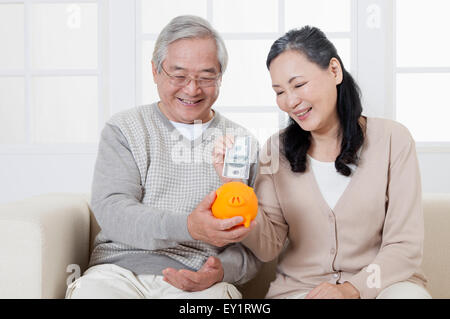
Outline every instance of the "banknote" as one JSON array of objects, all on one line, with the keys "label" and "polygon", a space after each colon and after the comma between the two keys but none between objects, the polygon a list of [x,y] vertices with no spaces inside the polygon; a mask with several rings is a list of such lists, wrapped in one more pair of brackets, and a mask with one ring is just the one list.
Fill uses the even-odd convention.
[{"label": "banknote", "polygon": [[223,171],[223,176],[228,178],[239,179],[249,179],[250,166],[251,162],[250,156],[251,152],[251,143],[250,136],[236,136],[232,147],[227,149],[225,155]]}]

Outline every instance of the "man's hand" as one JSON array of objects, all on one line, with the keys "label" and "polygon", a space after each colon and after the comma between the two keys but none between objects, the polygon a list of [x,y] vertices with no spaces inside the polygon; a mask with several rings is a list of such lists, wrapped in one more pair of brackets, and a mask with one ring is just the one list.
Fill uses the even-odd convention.
[{"label": "man's hand", "polygon": [[356,299],[360,298],[359,292],[351,283],[347,282],[337,285],[324,282],[309,292],[305,299]]},{"label": "man's hand", "polygon": [[236,226],[244,221],[244,217],[238,216],[227,219],[219,219],[213,216],[211,211],[211,207],[215,200],[216,196],[215,190],[204,198],[192,213],[188,216],[187,223],[188,230],[191,236],[196,240],[200,240],[202,241],[218,247],[222,247],[228,244],[242,241],[246,237],[256,224],[253,220],[248,228],[242,225]]},{"label": "man's hand", "polygon": [[163,280],[176,287],[182,290],[191,292],[204,290],[210,287],[216,283],[222,281],[224,275],[224,271],[221,262],[217,257],[210,256],[200,270],[196,272],[184,269],[180,270],[176,270],[172,268],[163,269]]}]

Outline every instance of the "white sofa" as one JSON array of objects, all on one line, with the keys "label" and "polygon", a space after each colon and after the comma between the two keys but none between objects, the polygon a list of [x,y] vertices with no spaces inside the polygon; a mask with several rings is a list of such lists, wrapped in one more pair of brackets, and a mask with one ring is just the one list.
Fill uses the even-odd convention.
[{"label": "white sofa", "polygon": [[[93,240],[99,229],[88,204],[88,194],[48,194],[27,199],[22,201],[0,205],[0,298],[64,298],[68,280],[76,275],[78,270],[82,273],[87,267]],[[428,194],[423,197],[425,224],[425,241],[423,267],[429,281],[429,290],[434,298],[450,298],[450,194]],[[275,262],[265,264],[255,279],[240,288],[245,298],[263,298],[271,281],[274,277]]]}]

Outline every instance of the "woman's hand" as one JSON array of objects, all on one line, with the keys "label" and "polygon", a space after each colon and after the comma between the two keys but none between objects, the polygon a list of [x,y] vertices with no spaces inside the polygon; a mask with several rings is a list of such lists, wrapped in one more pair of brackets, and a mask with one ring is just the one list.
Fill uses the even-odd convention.
[{"label": "woman's hand", "polygon": [[336,284],[338,285],[327,283],[329,282],[324,282],[309,292],[305,299],[356,299],[360,298],[360,294],[358,290],[350,283],[346,282],[342,284]]},{"label": "woman's hand", "polygon": [[222,176],[224,164],[224,160],[227,148],[231,148],[234,143],[234,136],[226,135],[227,136],[222,136],[217,139],[214,146],[213,153],[213,164],[216,171],[222,182],[226,183],[234,181],[242,181],[238,180],[229,178]]}]

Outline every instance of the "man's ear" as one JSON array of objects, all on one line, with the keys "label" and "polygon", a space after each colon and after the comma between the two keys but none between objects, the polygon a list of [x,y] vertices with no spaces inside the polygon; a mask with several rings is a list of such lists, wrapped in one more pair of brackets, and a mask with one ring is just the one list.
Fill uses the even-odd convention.
[{"label": "man's ear", "polygon": [[338,59],[334,58],[333,57],[330,61],[330,65],[329,66],[330,71],[333,75],[335,79],[337,85],[341,84],[343,80],[343,72],[342,67]]},{"label": "man's ear", "polygon": [[155,62],[151,61],[152,67],[153,80],[155,84],[157,84],[157,80],[156,78],[158,75],[157,68],[154,63]]},{"label": "man's ear", "polygon": [[217,85],[219,88],[221,86],[223,74],[221,73],[218,80]]}]

